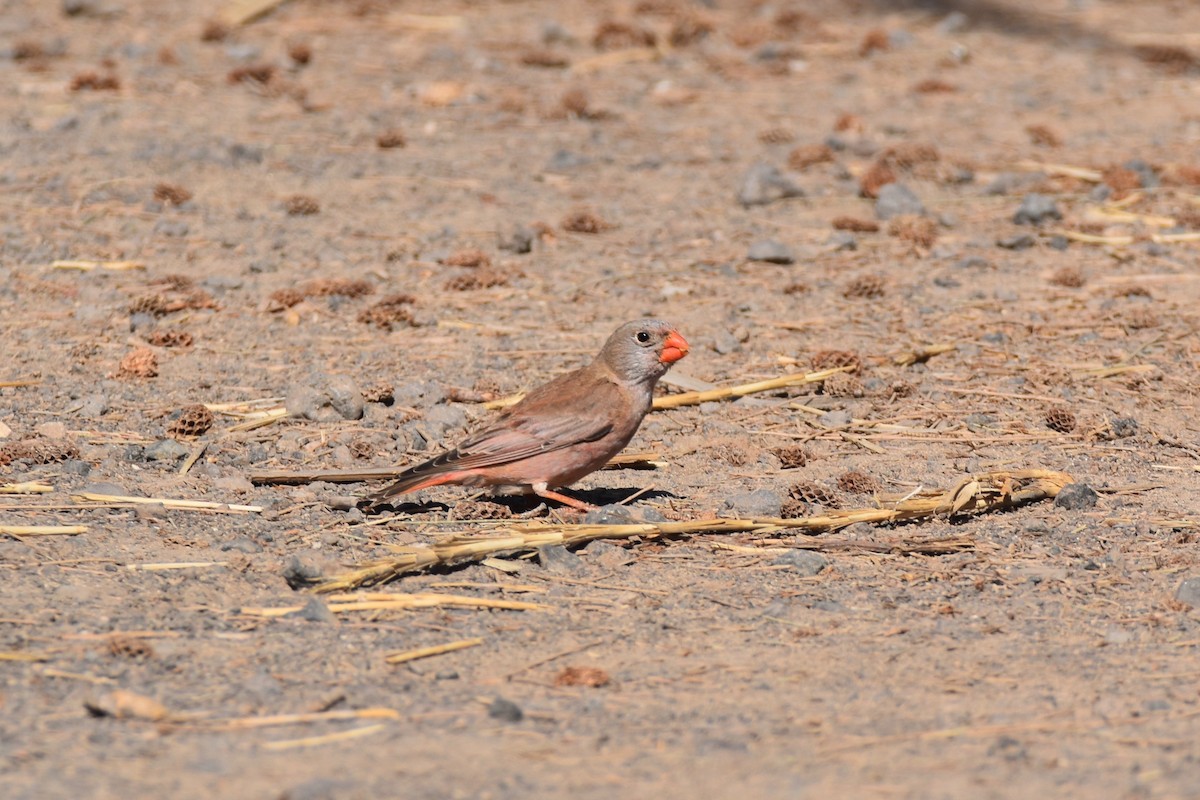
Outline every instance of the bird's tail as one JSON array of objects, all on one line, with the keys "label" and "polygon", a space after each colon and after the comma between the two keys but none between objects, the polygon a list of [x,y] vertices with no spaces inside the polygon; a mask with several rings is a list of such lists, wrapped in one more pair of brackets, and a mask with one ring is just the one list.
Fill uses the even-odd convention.
[{"label": "bird's tail", "polygon": [[358,504],[360,508],[370,508],[387,504],[389,500],[403,494],[455,481],[459,474],[455,472],[438,469],[438,459],[433,459],[412,467],[402,472],[394,482],[383,488],[362,498]]}]

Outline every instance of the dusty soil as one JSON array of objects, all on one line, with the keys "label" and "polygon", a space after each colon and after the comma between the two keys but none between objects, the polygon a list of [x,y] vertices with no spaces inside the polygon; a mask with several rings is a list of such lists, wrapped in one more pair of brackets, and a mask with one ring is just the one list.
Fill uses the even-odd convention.
[{"label": "dusty soil", "polygon": [[[0,783],[5,797],[255,797],[1046,796],[1179,797],[1200,793],[1200,604],[1195,411],[1200,159],[1199,6],[1178,2],[504,2],[295,2],[228,30],[179,0],[8,1],[0,18],[0,179],[1,483],[44,482],[51,493],[2,496],[0,525],[86,525],[82,534],[0,537]],[[258,471],[368,469],[404,464],[456,439],[492,413],[480,405],[581,364],[619,322],[646,314],[672,319],[695,346],[673,377],[726,386],[853,360],[861,370],[837,381],[652,414],[631,447],[662,462],[655,471],[607,470],[581,482],[579,496],[677,520],[822,513],[954,486],[972,473],[1033,468],[1065,472],[1093,490],[1000,513],[829,532],[816,540],[874,545],[960,536],[967,549],[938,557],[848,548],[798,558],[795,534],[711,536],[616,544],[406,578],[371,591],[443,593],[539,603],[541,610],[452,608],[331,612],[325,599],[292,616],[255,616],[254,609],[304,606],[312,595],[285,582],[289,564],[330,574],[451,533],[491,528],[475,519],[515,511],[453,488],[423,493],[403,512],[369,516],[333,507],[373,485],[252,485]],[[247,514],[84,501],[83,491],[260,506]],[[895,180],[925,207],[879,222],[873,194]],[[284,399],[313,413],[251,428],[240,413]],[[1043,194],[1062,216],[1014,223],[1028,193]],[[394,665],[388,654],[475,639],[476,646]],[[355,417],[358,392],[368,395],[361,420],[315,403],[332,390]],[[907,367],[896,357],[942,343],[956,347]],[[756,163],[780,169],[757,187],[743,184]],[[326,716],[266,726],[278,714]]]}]

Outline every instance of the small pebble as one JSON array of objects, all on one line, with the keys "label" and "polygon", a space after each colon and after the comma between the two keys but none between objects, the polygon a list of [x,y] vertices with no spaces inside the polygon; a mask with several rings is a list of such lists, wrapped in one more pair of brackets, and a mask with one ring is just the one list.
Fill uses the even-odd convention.
[{"label": "small pebble", "polygon": [[767,239],[754,242],[748,250],[747,259],[751,261],[786,265],[795,263],[795,257],[792,250],[786,245],[773,239]]},{"label": "small pebble", "polygon": [[549,572],[556,574],[579,575],[588,572],[588,567],[579,557],[562,545],[551,545],[538,548],[538,557],[540,565]]},{"label": "small pebble", "polygon": [[781,199],[806,196],[804,190],[794,181],[774,166],[766,163],[759,163],[751,167],[742,180],[738,193],[738,201],[744,206],[766,205]]},{"label": "small pebble", "polygon": [[1020,234],[1011,236],[999,238],[996,242],[997,246],[1005,249],[1016,250],[1023,250],[1033,247],[1036,243],[1035,237],[1029,234]]},{"label": "small pebble", "polygon": [[145,447],[143,453],[144,459],[150,461],[173,461],[184,457],[189,453],[188,448],[173,439],[163,439]]},{"label": "small pebble", "polygon": [[224,552],[238,552],[248,554],[254,554],[263,552],[263,547],[253,540],[247,537],[241,537],[220,543],[219,549]]},{"label": "small pebble", "polygon": [[1029,193],[1023,199],[1013,218],[1014,224],[1039,224],[1048,219],[1059,220],[1063,217],[1058,207],[1057,202],[1051,197],[1038,193]]},{"label": "small pebble", "polygon": [[302,609],[285,615],[285,616],[313,622],[329,623],[335,621],[335,617],[326,604],[319,598],[314,596],[310,598]]},{"label": "small pebble", "polygon": [[912,190],[902,183],[896,182],[885,185],[879,191],[875,206],[876,216],[883,221],[902,215],[912,215],[923,216],[928,212],[921,201]]},{"label": "small pebble", "polygon": [[497,696],[488,707],[488,713],[489,717],[501,721],[513,723],[519,722],[524,718],[524,714],[521,708],[513,702]]},{"label": "small pebble", "polygon": [[1098,495],[1088,484],[1074,483],[1066,486],[1061,489],[1055,499],[1054,506],[1070,510],[1082,510],[1094,507],[1098,501]]},{"label": "small pebble", "polygon": [[772,563],[776,565],[788,565],[793,567],[796,572],[805,577],[814,576],[822,571],[828,564],[828,560],[821,554],[813,551],[801,549],[793,549],[775,558]]},{"label": "small pebble", "polygon": [[1175,595],[1175,599],[1194,608],[1200,607],[1200,576],[1183,580],[1180,584]]},{"label": "small pebble", "polygon": [[318,374],[309,377],[307,382],[290,385],[284,401],[289,415],[319,422],[332,422],[361,419],[364,413],[365,403],[357,383],[347,376],[329,376]]},{"label": "small pebble", "polygon": [[723,515],[744,518],[767,517],[780,517],[783,500],[780,493],[766,489],[758,490],[741,492],[731,495],[724,500],[721,511]]}]

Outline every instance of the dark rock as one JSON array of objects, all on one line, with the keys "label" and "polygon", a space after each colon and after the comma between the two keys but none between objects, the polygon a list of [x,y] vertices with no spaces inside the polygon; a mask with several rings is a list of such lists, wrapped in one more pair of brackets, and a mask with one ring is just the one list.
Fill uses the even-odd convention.
[{"label": "dark rock", "polygon": [[365,405],[359,386],[347,376],[330,376],[316,374],[309,377],[307,381],[290,385],[284,402],[289,415],[319,422],[331,422],[362,419]]},{"label": "dark rock", "polygon": [[584,551],[588,563],[606,570],[614,569],[626,566],[636,560],[625,548],[607,541],[599,540],[588,544]]},{"label": "dark rock", "polygon": [[1140,426],[1137,420],[1131,417],[1115,417],[1110,420],[1109,425],[1112,433],[1112,437],[1116,439],[1123,438],[1127,438],[1137,434]]},{"label": "dark rock", "polygon": [[801,549],[794,549],[775,558],[772,563],[776,565],[787,565],[792,567],[804,577],[814,576],[823,570],[828,564],[828,560],[821,554],[813,551]]},{"label": "dark rock", "polygon": [[302,609],[285,615],[287,617],[301,619],[312,622],[329,623],[335,621],[335,617],[326,604],[319,598],[314,596],[310,598]]},{"label": "dark rock", "polygon": [[488,707],[488,713],[489,717],[501,721],[513,723],[519,722],[524,718],[524,714],[521,708],[513,702],[497,696]]},{"label": "dark rock", "polygon": [[1082,510],[1094,507],[1098,501],[1098,495],[1088,484],[1074,483],[1066,486],[1061,489],[1055,499],[1054,506],[1070,510]]},{"label": "dark rock", "polygon": [[1194,608],[1200,607],[1200,577],[1185,579],[1180,583],[1175,595],[1175,599]]},{"label": "dark rock", "polygon": [[997,175],[983,190],[985,195],[1004,195],[1014,193],[1039,182],[1046,177],[1040,173],[1013,173],[1009,172]]},{"label": "dark rock", "polygon": [[606,525],[623,524],[631,524],[635,522],[630,509],[626,506],[614,504],[609,504],[585,513],[581,521],[584,524]]},{"label": "dark rock", "polygon": [[1011,236],[999,238],[996,242],[997,246],[1005,249],[1016,250],[1023,250],[1033,247],[1036,243],[1035,237],[1029,234],[1020,234]]},{"label": "dark rock", "polygon": [[254,554],[263,552],[262,546],[248,537],[240,537],[235,539],[223,542],[219,545],[219,549],[224,552],[238,552],[248,554]]},{"label": "dark rock", "polygon": [[324,563],[313,554],[306,553],[292,555],[284,566],[282,574],[285,580],[291,588],[296,589],[304,588],[320,581],[324,573]]},{"label": "dark rock", "polygon": [[926,214],[926,209],[921,201],[912,190],[902,183],[897,182],[888,184],[880,189],[876,201],[875,208],[876,216],[882,220],[887,220],[897,216],[906,215],[917,215],[922,216]]},{"label": "dark rock", "polygon": [[774,166],[764,163],[757,163],[743,177],[737,200],[744,206],[766,205],[781,199],[805,196],[804,190],[794,181]]},{"label": "dark rock", "polygon": [[1070,240],[1065,236],[1057,234],[1050,237],[1047,242],[1048,246],[1057,251],[1064,251],[1068,249],[1070,245]]},{"label": "dark rock", "polygon": [[564,149],[559,149],[552,157],[547,164],[545,169],[549,172],[569,172],[578,169],[591,163],[591,159],[571,152]]},{"label": "dark rock", "polygon": [[536,234],[532,229],[522,226],[517,228],[505,239],[501,239],[498,245],[499,249],[511,252],[515,254],[526,254],[532,251]]},{"label": "dark rock", "polygon": [[761,489],[733,494],[725,499],[722,506],[722,514],[731,515],[741,518],[780,517],[783,500],[779,493],[768,489]]},{"label": "dark rock", "polygon": [[795,257],[791,249],[784,244],[772,239],[767,239],[754,242],[748,250],[747,259],[753,261],[787,265],[795,263]]},{"label": "dark rock", "polygon": [[457,680],[460,678],[460,674],[454,670],[440,670],[434,674],[435,679],[440,681],[445,680]]},{"label": "dark rock", "polygon": [[1142,188],[1157,188],[1161,183],[1158,175],[1151,165],[1141,159],[1135,158],[1125,163],[1124,167],[1138,174],[1140,182]]},{"label": "dark rock", "polygon": [[77,414],[83,418],[92,420],[100,418],[109,408],[109,404],[107,399],[104,395],[98,394],[92,394],[81,398]]},{"label": "dark rock", "polygon": [[1055,220],[1062,220],[1062,215],[1054,198],[1037,193],[1030,193],[1024,197],[1013,218],[1014,224],[1039,224],[1048,219]]},{"label": "dark rock", "polygon": [[143,455],[146,460],[153,461],[174,461],[184,457],[189,453],[188,448],[173,439],[163,439],[145,447]]},{"label": "dark rock", "polygon": [[538,556],[540,564],[549,572],[557,574],[580,575],[588,572],[588,567],[577,555],[561,545],[552,545],[538,548]]},{"label": "dark rock", "polygon": [[965,269],[990,268],[991,264],[986,259],[979,256],[969,256],[959,260],[954,265],[956,269]]}]

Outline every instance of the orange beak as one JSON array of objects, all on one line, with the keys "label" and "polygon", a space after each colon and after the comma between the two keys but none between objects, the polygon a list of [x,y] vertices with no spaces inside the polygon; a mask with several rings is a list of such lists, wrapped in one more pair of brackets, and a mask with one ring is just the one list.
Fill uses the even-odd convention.
[{"label": "orange beak", "polygon": [[677,332],[672,330],[664,341],[662,353],[660,357],[660,362],[668,364],[671,364],[681,359],[689,353],[689,346],[686,340]]}]

